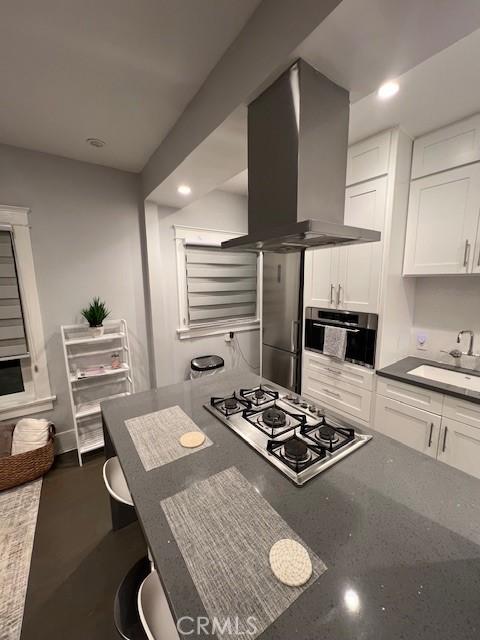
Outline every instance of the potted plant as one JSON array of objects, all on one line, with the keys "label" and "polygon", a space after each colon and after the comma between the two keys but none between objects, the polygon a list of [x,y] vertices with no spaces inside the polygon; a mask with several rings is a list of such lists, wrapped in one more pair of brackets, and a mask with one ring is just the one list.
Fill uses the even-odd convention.
[{"label": "potted plant", "polygon": [[87,321],[89,325],[89,332],[92,337],[97,337],[102,336],[104,332],[103,321],[109,316],[110,312],[107,308],[105,302],[101,301],[99,297],[94,297],[93,300],[88,307],[82,309],[81,314]]}]

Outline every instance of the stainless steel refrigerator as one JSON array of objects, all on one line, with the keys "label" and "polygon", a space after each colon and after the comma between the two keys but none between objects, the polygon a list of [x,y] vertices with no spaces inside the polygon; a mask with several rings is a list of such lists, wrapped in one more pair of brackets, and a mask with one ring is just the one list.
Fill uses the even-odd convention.
[{"label": "stainless steel refrigerator", "polygon": [[263,295],[262,318],[262,376],[300,394],[301,378],[302,328],[304,251],[293,253],[263,253]]}]

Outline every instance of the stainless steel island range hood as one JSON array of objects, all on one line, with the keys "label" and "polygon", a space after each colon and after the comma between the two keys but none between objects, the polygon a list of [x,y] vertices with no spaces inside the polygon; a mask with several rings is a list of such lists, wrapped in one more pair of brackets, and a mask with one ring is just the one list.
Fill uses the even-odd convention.
[{"label": "stainless steel island range hood", "polygon": [[349,93],[329,80],[304,61],[300,59],[248,106],[248,235],[222,243],[222,248],[249,251],[290,252],[315,247],[372,242],[380,240],[379,231],[344,226],[344,212],[349,116]]}]

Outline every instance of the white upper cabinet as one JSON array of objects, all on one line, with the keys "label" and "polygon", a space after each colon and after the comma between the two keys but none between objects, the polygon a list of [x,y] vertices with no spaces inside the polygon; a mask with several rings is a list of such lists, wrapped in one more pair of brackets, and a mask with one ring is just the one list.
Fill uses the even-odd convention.
[{"label": "white upper cabinet", "polygon": [[412,164],[412,180],[417,178],[480,160],[480,113],[471,117],[423,136],[415,140]]},{"label": "white upper cabinet", "polygon": [[336,307],[337,296],[338,266],[338,248],[325,248],[323,249],[310,249],[305,251],[304,288],[304,296],[305,306],[311,306],[325,308],[332,308]]},{"label": "white upper cabinet", "polygon": [[480,205],[480,164],[476,163],[422,178],[411,182],[405,250],[404,275],[427,275],[469,273],[473,271],[475,259],[478,263],[478,247],[475,246]]},{"label": "white upper cabinet", "polygon": [[[378,242],[334,248],[314,249],[306,251],[305,264],[305,290],[304,295],[305,305],[327,308],[336,308],[354,311],[378,312],[379,291],[383,246],[383,239]],[[387,176],[346,188],[345,215],[345,225],[377,230],[383,233],[386,207]]]},{"label": "white upper cabinet", "polygon": [[391,131],[386,131],[355,144],[349,147],[347,158],[347,186],[375,178],[384,175],[388,173],[391,136]]},{"label": "white upper cabinet", "polygon": [[[378,308],[379,291],[383,246],[383,238],[378,242],[347,246],[339,248],[339,259],[337,296],[340,308],[354,311],[377,312]],[[383,234],[385,217],[387,182],[387,176],[346,188],[345,214],[345,225],[370,229],[379,231]]]}]

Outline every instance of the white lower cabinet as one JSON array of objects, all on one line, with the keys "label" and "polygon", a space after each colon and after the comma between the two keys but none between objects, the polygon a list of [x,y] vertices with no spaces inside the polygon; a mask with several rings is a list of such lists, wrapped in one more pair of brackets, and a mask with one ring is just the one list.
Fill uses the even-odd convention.
[{"label": "white lower cabinet", "polygon": [[445,396],[444,404],[442,414],[445,418],[449,418],[454,420],[480,429],[480,404],[475,404],[455,397]]},{"label": "white lower cabinet", "polygon": [[348,419],[348,416],[352,416],[366,422],[370,419],[371,401],[372,393],[368,390],[346,382],[341,381],[333,375],[324,375],[321,371],[306,367],[304,371],[302,386],[302,395],[310,398],[326,408],[330,408],[334,411],[343,415]]},{"label": "white lower cabinet", "polygon": [[471,475],[480,478],[480,429],[448,418],[442,418],[438,455],[439,460]]},{"label": "white lower cabinet", "polygon": [[[415,449],[480,479],[480,405],[420,388],[416,386],[378,378],[375,407],[374,428],[379,431]],[[411,405],[419,403],[430,405],[435,413]],[[393,393],[400,397],[403,401],[390,397]],[[429,397],[426,403],[425,392]]]},{"label": "white lower cabinet", "polygon": [[437,450],[439,439],[441,418],[439,416],[385,397],[377,396],[374,427],[378,431],[398,440],[404,444],[435,458],[437,454]]}]

